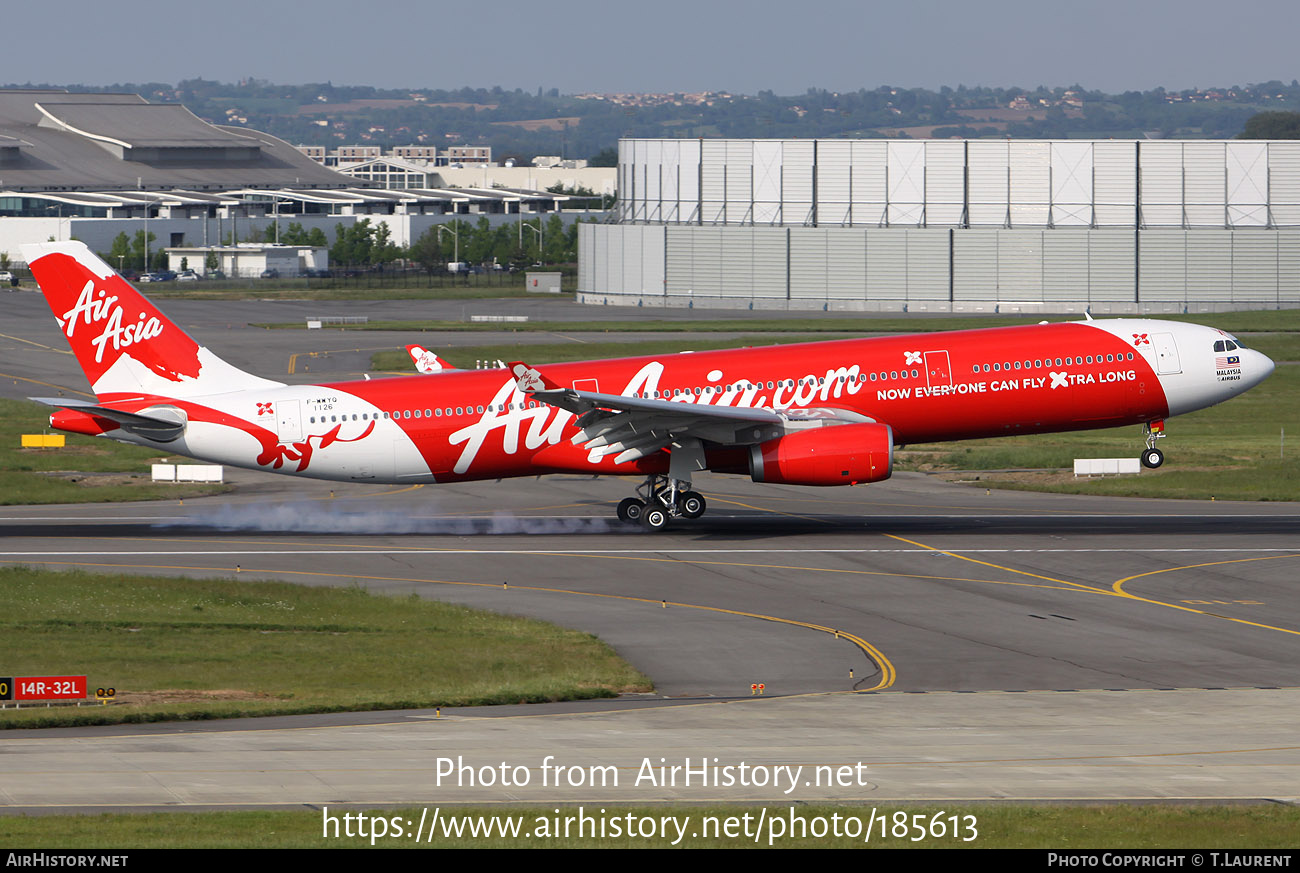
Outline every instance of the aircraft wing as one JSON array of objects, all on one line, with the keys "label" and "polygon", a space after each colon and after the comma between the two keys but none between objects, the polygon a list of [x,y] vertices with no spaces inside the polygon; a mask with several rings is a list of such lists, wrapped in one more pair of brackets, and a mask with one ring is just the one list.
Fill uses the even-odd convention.
[{"label": "aircraft wing", "polygon": [[523,362],[513,362],[508,365],[520,390],[539,401],[575,413],[579,432],[571,439],[602,457],[617,453],[616,463],[633,461],[690,439],[705,440],[722,445],[751,445],[773,439],[792,429],[830,424],[865,422],[872,420],[849,410],[826,408],[777,411],[771,409],[723,406],[591,392],[559,386]]}]

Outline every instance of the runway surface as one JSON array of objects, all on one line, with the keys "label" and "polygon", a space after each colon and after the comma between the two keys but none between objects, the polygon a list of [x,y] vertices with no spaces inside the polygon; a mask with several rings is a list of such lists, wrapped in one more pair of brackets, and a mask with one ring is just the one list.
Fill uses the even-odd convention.
[{"label": "runway surface", "polygon": [[[1300,506],[1288,504],[1118,500],[971,489],[908,473],[866,488],[820,490],[754,484],[740,477],[703,476],[696,482],[711,506],[705,518],[653,534],[613,521],[613,508],[633,482],[579,477],[405,488],[303,482],[252,472],[234,474],[234,494],[175,503],[0,508],[0,563],[204,576],[242,575],[424,596],[543,618],[598,634],[656,682],[655,694],[628,700],[520,708],[318,716],[221,723],[1,732],[0,810],[542,801],[1098,798],[1292,798],[1300,775],[1300,591]],[[0,392],[9,397],[85,388],[39,298],[18,294],[0,349]],[[629,781],[646,760],[670,764],[717,758],[720,765],[865,766],[870,778],[847,785],[682,786]],[[231,362],[282,378],[291,352],[244,326],[254,303],[191,304],[187,327]],[[439,759],[459,757],[476,767],[509,764],[532,774],[527,786],[471,785],[439,778]],[[576,769],[607,764],[626,776],[620,785],[541,785],[547,754]],[[750,700],[753,683],[765,684],[768,699]]]},{"label": "runway surface", "polygon": [[[908,473],[874,487],[827,492],[752,484],[735,476],[702,478],[711,509],[704,519],[654,535],[610,520],[626,481],[573,477],[426,488],[287,489],[279,478],[248,473],[234,495],[168,504],[9,508],[0,512],[1,562],[177,574],[279,578],[310,584],[354,584],[536,616],[598,634],[657,682],[655,694],[630,700],[521,708],[301,717],[236,723],[5,732],[0,751],[21,754],[0,785],[3,809],[555,800],[639,802],[664,799],[1276,798],[1294,795],[1300,755],[1293,726],[1300,711],[1300,606],[1296,589],[1300,514],[1293,505],[1106,500],[968,489]],[[542,762],[549,753],[566,767],[616,766],[630,777],[648,759],[840,766],[866,762],[870,784],[803,786],[788,795],[769,786],[541,786]],[[439,757],[480,767],[508,764],[534,773],[527,788],[458,784],[438,777]],[[760,681],[771,699],[750,701],[750,685]]]}]

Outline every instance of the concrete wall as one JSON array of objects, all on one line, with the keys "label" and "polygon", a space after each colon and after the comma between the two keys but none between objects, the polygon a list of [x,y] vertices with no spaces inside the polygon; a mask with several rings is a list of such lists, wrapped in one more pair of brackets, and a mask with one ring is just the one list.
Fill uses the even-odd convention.
[{"label": "concrete wall", "polygon": [[1300,229],[1190,230],[1163,228],[1138,231],[1113,228],[1012,229],[744,227],[625,224],[582,226],[579,239],[578,301],[602,305],[885,311],[927,311],[1157,313],[1300,307]]}]

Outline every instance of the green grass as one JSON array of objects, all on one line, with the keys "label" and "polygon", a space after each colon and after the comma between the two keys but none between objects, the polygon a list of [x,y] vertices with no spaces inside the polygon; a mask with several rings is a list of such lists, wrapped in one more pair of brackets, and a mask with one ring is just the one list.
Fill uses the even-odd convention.
[{"label": "green grass", "polygon": [[[227,486],[188,484],[154,484],[148,464],[161,458],[156,450],[128,445],[104,438],[67,434],[64,448],[26,449],[21,447],[21,435],[52,433],[48,420],[53,408],[27,401],[0,399],[0,505],[96,502],[176,498],[217,493],[228,490]],[[116,474],[123,474],[114,476],[83,474]]]},{"label": "green grass", "polygon": [[[731,339],[667,339],[632,342],[530,343],[494,344],[456,347],[449,350],[435,349],[446,361],[462,368],[473,368],[477,360],[498,361],[526,360],[531,364],[541,364],[647,355],[674,354],[687,349],[695,351],[815,341],[819,337],[802,335],[780,336],[747,336]],[[371,369],[384,372],[415,372],[414,363],[405,349],[375,352],[371,358]]]},{"label": "green grass", "polygon": [[[521,323],[488,323],[428,320],[402,321],[372,321],[362,325],[348,325],[344,329],[419,332],[442,331],[499,331],[505,329],[523,332],[663,332],[676,334],[721,332],[774,333],[797,331],[808,333],[842,333],[847,335],[920,333],[1034,324],[1044,319],[1037,316],[908,317],[893,316],[873,318],[857,316],[805,318],[774,316],[770,318],[730,318],[675,320],[630,317],[624,320],[558,321],[532,321]],[[1163,320],[1209,324],[1229,332],[1260,333],[1281,333],[1300,332],[1300,309],[1208,314],[1159,316]],[[254,326],[274,329],[305,329],[305,322],[263,323]],[[1054,315],[1047,319],[1054,322],[1078,320],[1073,316]]]},{"label": "green grass", "polygon": [[[915,841],[891,835],[881,839],[878,817],[870,842],[847,837],[793,837],[774,841],[781,848],[1019,848],[1070,851],[1093,849],[1136,849],[1293,850],[1300,841],[1300,808],[1282,805],[1058,805],[953,803],[942,806],[881,803],[874,804],[803,804],[793,807],[796,819],[823,819],[852,816],[862,823],[884,814],[888,832],[898,811],[925,821],[957,815],[961,836],[969,835],[969,815],[979,835],[968,842],[948,836]],[[310,848],[371,847],[370,837],[324,836],[324,811],[289,810],[186,813],[0,816],[0,845],[37,849],[118,850],[140,848]],[[702,848],[767,847],[767,835],[707,838],[688,835],[703,830],[705,817],[734,821],[739,829],[748,814],[751,834],[763,813],[760,805],[703,806],[691,805],[624,806],[592,803],[581,807],[584,815],[607,822],[614,818],[673,817],[686,824],[687,836],[677,847]],[[395,848],[599,848],[670,847],[672,839],[568,837],[471,838],[467,836],[417,843],[411,837],[375,839],[375,846]],[[440,807],[439,816],[515,818],[529,832],[560,814],[575,817],[579,806],[548,804],[541,806]],[[414,832],[425,809],[417,808],[372,810],[368,815],[400,823],[405,832]],[[769,804],[766,817],[790,821],[789,805]],[[339,818],[339,833],[345,833],[344,814],[356,815],[356,809],[328,807],[328,813]],[[366,833],[390,830],[367,820]]]},{"label": "green grass", "polygon": [[[408,274],[376,273],[350,278],[340,277],[328,279],[236,279],[204,280],[193,283],[170,282],[150,284],[144,290],[149,298],[224,299],[364,300],[420,299],[478,299],[501,298],[573,299],[564,295],[540,295],[526,291],[524,274],[487,273],[457,278],[443,272],[430,276]],[[552,270],[563,272],[562,286],[565,291],[572,291],[576,286],[576,275],[572,268],[557,267]]]},{"label": "green grass", "polygon": [[0,567],[0,602],[7,604],[0,625],[7,675],[87,675],[89,688],[115,687],[122,702],[108,706],[0,710],[0,728],[232,717],[288,713],[499,704],[612,696],[621,690],[649,690],[651,684],[593,636],[530,619],[502,616],[410,596],[398,598],[373,595],[359,588],[309,587],[277,582],[97,574]]},{"label": "green grass", "polygon": [[[891,318],[871,319],[858,318],[828,319],[824,318],[676,320],[645,319],[641,320],[535,321],[512,323],[426,320],[420,321],[371,321],[365,324],[341,326],[348,330],[423,332],[463,331],[472,332],[512,330],[520,332],[587,333],[663,332],[672,334],[729,332],[786,333],[795,330],[807,333],[832,333],[852,336],[870,333],[908,333],[1001,326],[1035,323],[1035,319],[991,318],[958,320],[918,319],[912,320]],[[272,329],[305,329],[305,322],[261,323],[254,326]],[[931,326],[940,320],[944,326]]]},{"label": "green grass", "polygon": [[1242,338],[1250,347],[1258,350],[1267,355],[1275,361],[1286,361],[1295,362],[1300,361],[1300,334],[1280,333],[1260,333],[1256,334],[1243,334]]}]

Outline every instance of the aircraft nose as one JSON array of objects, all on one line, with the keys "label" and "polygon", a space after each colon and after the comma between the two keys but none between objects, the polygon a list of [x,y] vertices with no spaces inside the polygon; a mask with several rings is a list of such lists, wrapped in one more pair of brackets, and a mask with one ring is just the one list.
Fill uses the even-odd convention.
[{"label": "aircraft nose", "polygon": [[1250,352],[1249,367],[1246,372],[1250,386],[1258,384],[1271,375],[1275,368],[1275,362],[1265,354],[1254,350],[1246,350]]}]

